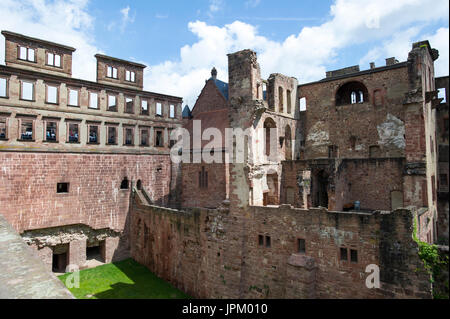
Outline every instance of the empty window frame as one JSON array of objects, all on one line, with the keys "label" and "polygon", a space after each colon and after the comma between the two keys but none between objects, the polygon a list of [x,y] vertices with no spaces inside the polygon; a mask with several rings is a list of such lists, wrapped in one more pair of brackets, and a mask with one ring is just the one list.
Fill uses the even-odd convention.
[{"label": "empty window frame", "polygon": [[22,46],[19,46],[18,49],[18,59],[32,62],[36,62],[35,59],[35,49]]},{"label": "empty window frame", "polygon": [[164,134],[163,130],[156,130],[155,133],[155,147],[164,147],[163,132]]},{"label": "empty window frame", "polygon": [[68,122],[67,125],[67,142],[72,143],[79,143],[79,123]]},{"label": "empty window frame", "polygon": [[100,139],[99,138],[99,125],[97,124],[88,124],[88,144],[99,144]]},{"label": "empty window frame", "polygon": [[283,93],[283,89],[284,88],[280,87],[278,89],[278,94],[279,108],[279,112],[284,112],[284,108]]},{"label": "empty window frame", "polygon": [[202,166],[202,168],[200,172],[199,173],[199,188],[208,188],[208,172],[206,171],[204,166]]},{"label": "empty window frame", "polygon": [[264,236],[262,235],[258,235],[258,245],[260,246],[264,246]]},{"label": "empty window frame", "polygon": [[117,127],[115,126],[108,126],[107,129],[107,144],[112,145],[117,145]]},{"label": "empty window frame", "polygon": [[8,82],[7,78],[0,77],[0,99],[1,97],[5,98],[8,97]]},{"label": "empty window frame", "polygon": [[46,87],[46,103],[53,104],[58,104],[59,96],[59,90],[58,86],[54,85],[47,84]]},{"label": "empty window frame", "polygon": [[124,145],[131,146],[135,145],[134,144],[134,128],[130,127],[125,127],[124,130]]},{"label": "empty window frame", "polygon": [[68,88],[68,104],[69,106],[73,106],[78,107],[79,105],[79,89]]},{"label": "empty window frame", "polygon": [[291,112],[291,95],[292,95],[290,90],[287,90],[287,113],[290,114]]},{"label": "empty window frame", "polygon": [[34,119],[21,119],[20,122],[20,140],[27,141],[33,141],[34,139]]},{"label": "empty window frame", "polygon": [[172,103],[169,108],[169,117],[171,118],[175,118],[175,107]]},{"label": "empty window frame", "polygon": [[69,191],[69,183],[57,183],[57,193],[68,193]]},{"label": "empty window frame", "polygon": [[55,53],[49,52],[47,52],[47,56],[46,63],[47,65],[57,67],[61,67],[61,55]]},{"label": "empty window frame", "polygon": [[125,75],[125,80],[129,82],[135,82],[135,72],[133,71],[126,70]]},{"label": "empty window frame", "polygon": [[149,146],[149,129],[147,128],[141,128],[140,131],[140,145],[143,146]]},{"label": "empty window frame", "polygon": [[301,238],[297,239],[297,252],[300,253],[306,253],[306,250],[305,239],[299,239]]},{"label": "empty window frame", "polygon": [[89,108],[94,109],[98,109],[99,107],[99,96],[97,92],[89,92]]},{"label": "empty window frame", "polygon": [[331,158],[337,158],[338,156],[338,146],[334,145],[332,145],[328,147],[328,157]]},{"label": "empty window frame", "polygon": [[265,236],[265,246],[268,248],[272,247],[271,246],[271,237],[269,236]]},{"label": "empty window frame", "polygon": [[353,263],[357,263],[358,261],[358,257],[357,250],[351,249],[350,250],[350,261]]},{"label": "empty window frame", "polygon": [[108,78],[112,78],[117,79],[118,77],[118,75],[117,68],[111,66],[107,66],[107,76]]},{"label": "empty window frame", "polygon": [[134,99],[130,97],[125,97],[125,112],[128,113],[134,113]]},{"label": "empty window frame", "polygon": [[306,99],[307,98],[303,97],[299,99],[299,110],[302,111],[306,111],[307,107]]},{"label": "empty window frame", "polygon": [[158,102],[156,104],[156,115],[158,116],[162,116],[162,103]]},{"label": "empty window frame", "polygon": [[348,261],[348,257],[347,248],[340,248],[340,260],[343,261]]},{"label": "empty window frame", "polygon": [[58,140],[58,124],[56,120],[46,120],[45,123],[45,141],[48,142],[57,142]]},{"label": "empty window frame", "polygon": [[21,80],[20,94],[20,98],[21,100],[34,101],[35,94],[34,89],[34,82],[23,80]]},{"label": "empty window frame", "polygon": [[107,95],[108,101],[108,111],[116,112],[117,110],[117,95],[111,93]]},{"label": "empty window frame", "polygon": [[147,100],[143,99],[141,101],[141,114],[144,115],[149,115],[149,104]]},{"label": "empty window frame", "polygon": [[7,126],[8,120],[7,122],[7,117],[1,116],[0,114],[0,140],[4,140],[8,139],[8,133]]},{"label": "empty window frame", "polygon": [[124,178],[121,182],[120,189],[128,189],[129,187],[129,182],[127,178],[128,177],[124,177]]}]

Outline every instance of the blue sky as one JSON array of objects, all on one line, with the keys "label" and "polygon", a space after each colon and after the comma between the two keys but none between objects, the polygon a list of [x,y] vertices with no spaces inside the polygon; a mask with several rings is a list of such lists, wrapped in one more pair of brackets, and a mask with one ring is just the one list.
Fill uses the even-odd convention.
[{"label": "blue sky", "polygon": [[[247,0],[241,1],[217,0],[166,1],[47,0],[0,0],[0,29],[13,31],[69,45],[75,46],[73,76],[95,81],[95,53],[101,53],[146,64],[144,86],[146,90],[182,96],[187,104],[192,107],[213,65],[218,69],[220,79],[227,81],[227,53],[249,48],[257,51],[263,77],[267,77],[272,73],[281,73],[298,78],[300,83],[318,80],[324,77],[325,71],[358,64],[365,70],[373,60],[379,66],[385,65],[384,58],[395,56],[400,60],[405,60],[413,42],[428,39],[442,54],[436,65],[436,75],[448,75],[449,29],[449,0],[367,0],[299,1]],[[0,41],[0,64],[4,59],[4,39]]]}]

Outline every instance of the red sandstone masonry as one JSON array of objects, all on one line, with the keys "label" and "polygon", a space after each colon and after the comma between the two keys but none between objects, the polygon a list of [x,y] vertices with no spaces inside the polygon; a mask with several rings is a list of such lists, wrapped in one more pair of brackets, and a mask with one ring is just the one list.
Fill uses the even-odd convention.
[{"label": "red sandstone masonry", "polygon": [[[136,186],[137,179],[141,179],[143,186],[147,191],[154,202],[160,204],[167,204],[170,187],[171,170],[170,159],[169,155],[112,155],[100,154],[96,155],[86,154],[24,153],[0,152],[0,159],[1,166],[0,175],[0,205],[1,213],[19,233],[28,230],[75,224],[85,224],[95,229],[108,228],[118,231],[123,230],[128,212],[131,187],[127,190],[120,190],[120,182],[125,177]],[[56,194],[56,186],[58,182],[69,182],[69,194]]]}]

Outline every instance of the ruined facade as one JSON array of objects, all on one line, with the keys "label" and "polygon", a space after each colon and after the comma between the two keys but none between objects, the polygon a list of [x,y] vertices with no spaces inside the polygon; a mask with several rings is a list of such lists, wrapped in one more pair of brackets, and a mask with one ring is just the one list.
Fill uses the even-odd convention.
[{"label": "ruined facade", "polygon": [[[106,262],[130,256],[161,277],[194,297],[213,298],[431,298],[432,285],[418,254],[418,246],[412,235],[416,224],[420,240],[435,243],[441,234],[448,236],[448,201],[443,200],[444,185],[440,179],[446,169],[437,162],[443,152],[438,145],[449,145],[444,131],[448,129],[448,105],[437,97],[436,89],[448,84],[448,77],[434,80],[434,62],[439,56],[427,41],[414,44],[406,63],[387,58],[385,66],[361,71],[358,66],[327,72],[325,79],[299,86],[297,79],[276,73],[263,80],[255,51],[245,50],[228,55],[228,83],[218,80],[217,70],[213,69],[192,111],[181,111],[181,98],[143,91],[143,65],[97,54],[97,82],[92,82],[71,78],[71,56],[73,48],[4,31],[6,39],[6,66],[0,66],[0,77],[5,89],[0,91],[0,199],[1,213],[29,245],[35,248],[49,269],[72,263],[82,266],[90,250],[97,249]],[[182,146],[170,137],[170,131],[181,127],[190,133]],[[367,285],[368,272],[380,269],[380,287]],[[245,132],[243,139],[226,135],[227,128]],[[179,164],[171,160],[170,151],[189,159]]]},{"label": "ruined facade", "polygon": [[102,259],[107,262],[129,256],[128,243],[125,232],[129,210],[131,189],[139,184],[149,190],[151,201],[160,205],[167,205],[176,200],[177,169],[172,169],[169,153],[169,132],[181,125],[181,98],[143,91],[143,65],[97,54],[97,81],[93,82],[72,78],[72,55],[74,48],[10,32],[2,31],[6,41],[6,66],[0,66],[0,159],[1,166],[0,181],[0,212],[31,246],[35,246],[48,266],[63,270],[67,264],[84,265],[87,252],[95,250],[102,255]]}]

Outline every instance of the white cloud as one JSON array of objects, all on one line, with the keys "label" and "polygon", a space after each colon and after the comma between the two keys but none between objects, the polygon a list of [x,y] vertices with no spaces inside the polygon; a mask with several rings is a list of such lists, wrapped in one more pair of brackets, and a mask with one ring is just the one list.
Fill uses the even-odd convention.
[{"label": "white cloud", "polygon": [[[421,31],[428,22],[448,21],[448,0],[380,0],[376,1],[346,0],[338,0],[330,7],[330,19],[319,26],[305,27],[296,34],[291,35],[281,42],[276,42],[258,34],[257,28],[249,24],[237,21],[222,27],[215,26],[199,21],[189,23],[188,27],[199,39],[194,44],[185,46],[180,49],[180,58],[176,61],[167,61],[155,66],[150,66],[145,75],[145,82],[148,89],[184,96],[185,102],[192,107],[204,84],[204,80],[210,77],[209,71],[214,65],[218,70],[220,79],[227,81],[227,53],[249,48],[256,51],[262,70],[262,75],[267,78],[270,73],[278,72],[297,77],[301,83],[324,78],[326,66],[336,60],[340,50],[368,42],[384,41],[384,46],[377,47],[361,60],[368,61],[371,57],[378,59],[383,55],[400,57],[406,56],[410,49],[412,40],[421,37]],[[448,43],[444,38],[443,31],[435,35],[435,42]],[[440,49],[437,43],[432,46]],[[361,58],[355,56],[355,62]]]},{"label": "white cloud", "polygon": [[208,11],[207,13],[210,18],[212,18],[214,14],[223,9],[224,4],[223,0],[209,0],[209,4]]},{"label": "white cloud", "polygon": [[134,16],[130,16],[130,8],[128,5],[127,7],[120,10],[120,12],[122,16],[121,20],[121,24],[120,29],[122,33],[124,32],[127,25],[134,22],[135,18]]},{"label": "white cloud", "polygon": [[[30,36],[68,45],[77,48],[73,55],[73,76],[95,81],[96,75],[96,63],[94,55],[100,51],[96,48],[92,34],[93,18],[87,13],[87,0],[56,0],[52,2],[36,0],[12,1],[14,0],[0,0],[0,29],[24,34]],[[0,61],[4,64],[4,37],[0,35]]]},{"label": "white cloud", "polygon": [[248,0],[245,2],[245,6],[248,7],[254,8],[258,6],[260,4],[261,0]]}]

